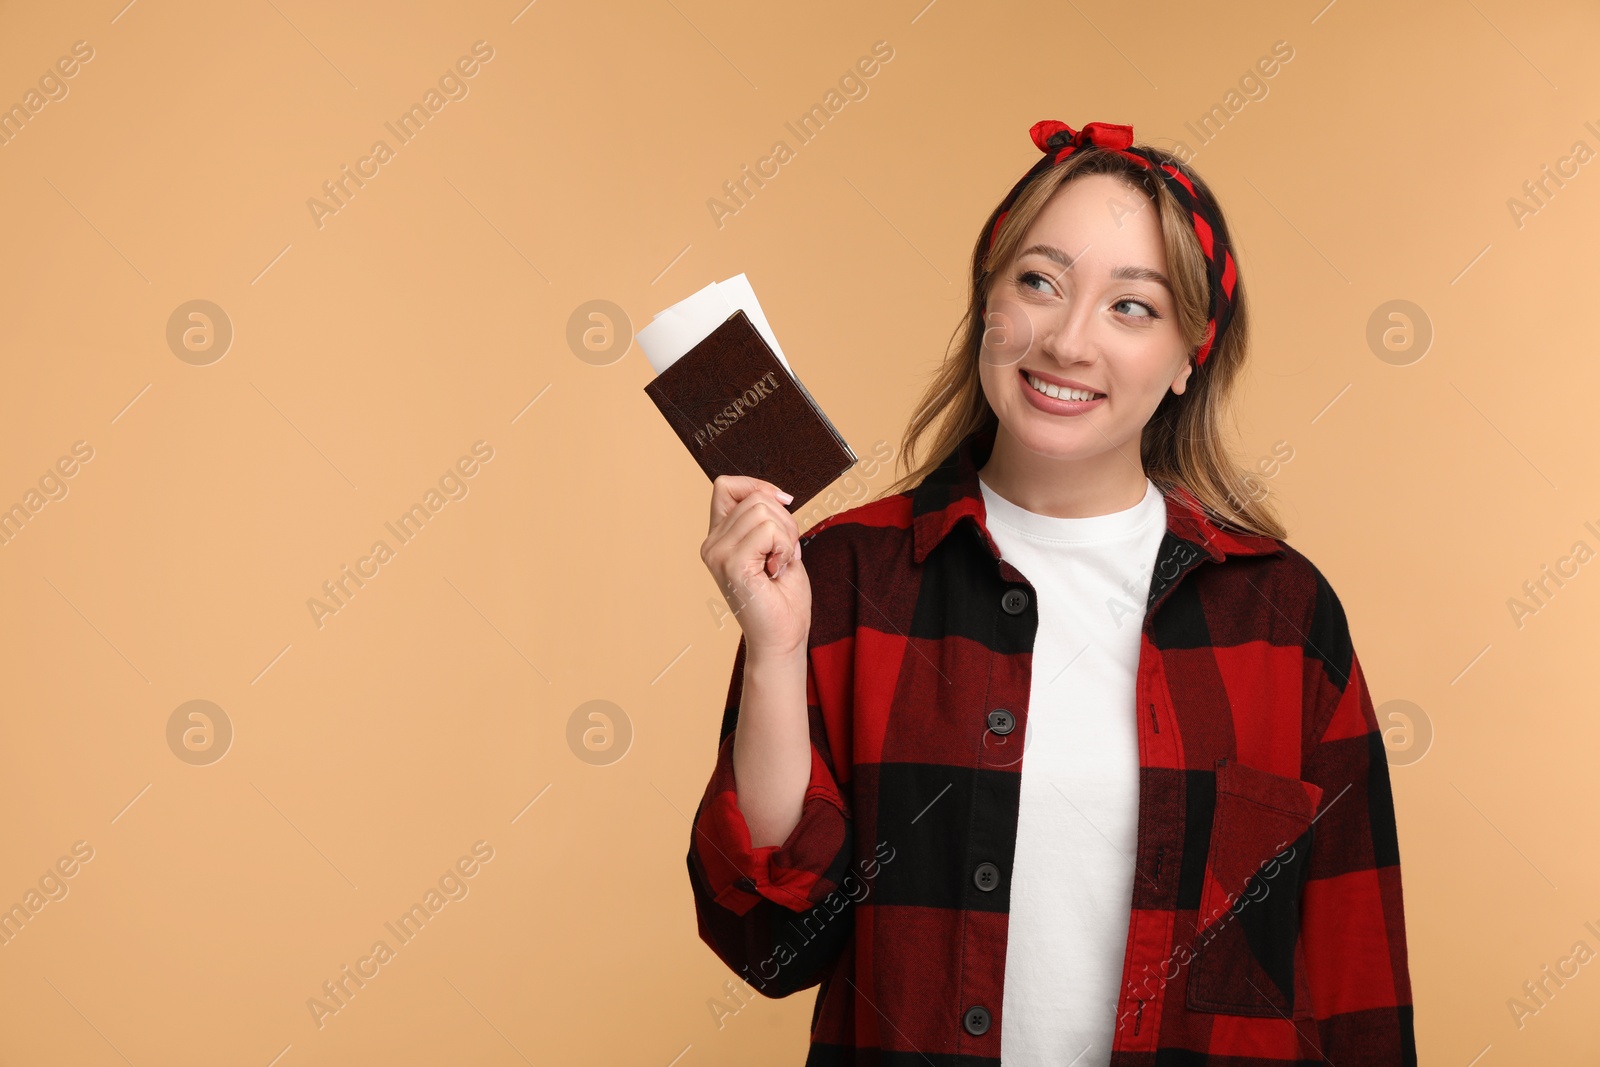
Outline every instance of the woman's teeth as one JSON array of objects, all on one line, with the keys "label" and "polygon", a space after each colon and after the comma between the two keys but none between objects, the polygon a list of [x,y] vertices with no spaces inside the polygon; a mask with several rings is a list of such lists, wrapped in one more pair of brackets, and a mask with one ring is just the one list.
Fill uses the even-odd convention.
[{"label": "woman's teeth", "polygon": [[1089,391],[1062,387],[1049,383],[1030,374],[1026,376],[1030,385],[1037,391],[1058,399],[1085,401],[1101,397],[1106,395]]}]

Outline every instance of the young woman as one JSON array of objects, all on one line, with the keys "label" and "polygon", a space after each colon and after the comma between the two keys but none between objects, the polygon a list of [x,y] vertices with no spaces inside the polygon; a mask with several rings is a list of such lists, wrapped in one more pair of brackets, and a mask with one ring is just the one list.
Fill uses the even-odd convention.
[{"label": "young woman", "polygon": [[1223,215],[1205,183],[1170,153],[1133,143],[1129,126],[1046,122],[1030,131],[1043,155],[988,217],[973,252],[970,308],[950,354],[910,421],[902,461],[934,430],[929,459],[880,498],[799,532],[781,488],[754,478],[717,478],[702,556],[742,626],[712,775],[696,814],[687,861],[701,937],[753,992],[776,998],[819,984],[807,1064],[1258,1064],[1406,1065],[1416,1061],[1396,827],[1384,744],[1340,601],[1316,566],[1288,545],[1258,486],[1228,458],[1221,429],[1247,351],[1247,310]]}]

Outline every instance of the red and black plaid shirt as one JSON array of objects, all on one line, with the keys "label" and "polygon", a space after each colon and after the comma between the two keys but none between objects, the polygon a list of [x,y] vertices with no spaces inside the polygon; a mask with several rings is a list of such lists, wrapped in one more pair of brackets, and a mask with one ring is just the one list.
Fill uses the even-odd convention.
[{"label": "red and black plaid shirt", "polygon": [[[849,510],[807,530],[804,562],[814,592],[806,678],[813,766],[800,821],[783,844],[755,849],[737,802],[731,755],[746,649],[742,637],[735,655],[716,762],[694,820],[687,862],[702,940],[753,989],[774,998],[819,985],[807,1064],[999,1065],[1010,890],[1037,610],[1034,586],[1001,555],[987,530],[977,473],[994,445],[994,429],[974,433],[915,489]],[[1279,540],[1219,529],[1182,488],[1166,494],[1168,521],[1151,576],[1136,682],[1140,771],[1135,878],[1111,1060],[1116,1067],[1247,1062],[1263,1067],[1327,1060],[1338,1067],[1416,1064],[1396,825],[1384,742],[1338,597],[1311,561]]]}]

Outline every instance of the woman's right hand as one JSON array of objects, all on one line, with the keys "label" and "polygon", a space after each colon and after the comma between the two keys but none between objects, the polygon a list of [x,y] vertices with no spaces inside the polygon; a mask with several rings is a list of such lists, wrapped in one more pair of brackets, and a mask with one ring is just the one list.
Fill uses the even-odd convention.
[{"label": "woman's right hand", "polygon": [[800,530],[779,496],[782,491],[771,482],[747,476],[721,475],[713,481],[708,534],[700,549],[702,560],[711,572],[745,635],[746,655],[786,655],[804,651],[811,621],[811,589],[801,559]]}]

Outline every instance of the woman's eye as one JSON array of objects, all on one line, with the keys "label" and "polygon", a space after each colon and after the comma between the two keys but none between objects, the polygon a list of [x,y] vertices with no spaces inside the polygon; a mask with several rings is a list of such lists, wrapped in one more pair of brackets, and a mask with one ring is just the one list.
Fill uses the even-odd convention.
[{"label": "woman's eye", "polygon": [[[1032,288],[1035,281],[1042,282],[1049,286],[1049,280],[1043,275],[1037,272],[1031,271],[1026,271],[1018,276],[1018,282],[1024,288]],[[1033,289],[1033,291],[1039,292],[1045,290]]]},{"label": "woman's eye", "polygon": [[1158,317],[1154,308],[1142,301],[1128,298],[1117,302],[1116,307],[1130,306],[1142,309],[1144,313],[1143,315],[1132,315],[1129,317],[1148,317],[1153,318]]}]

